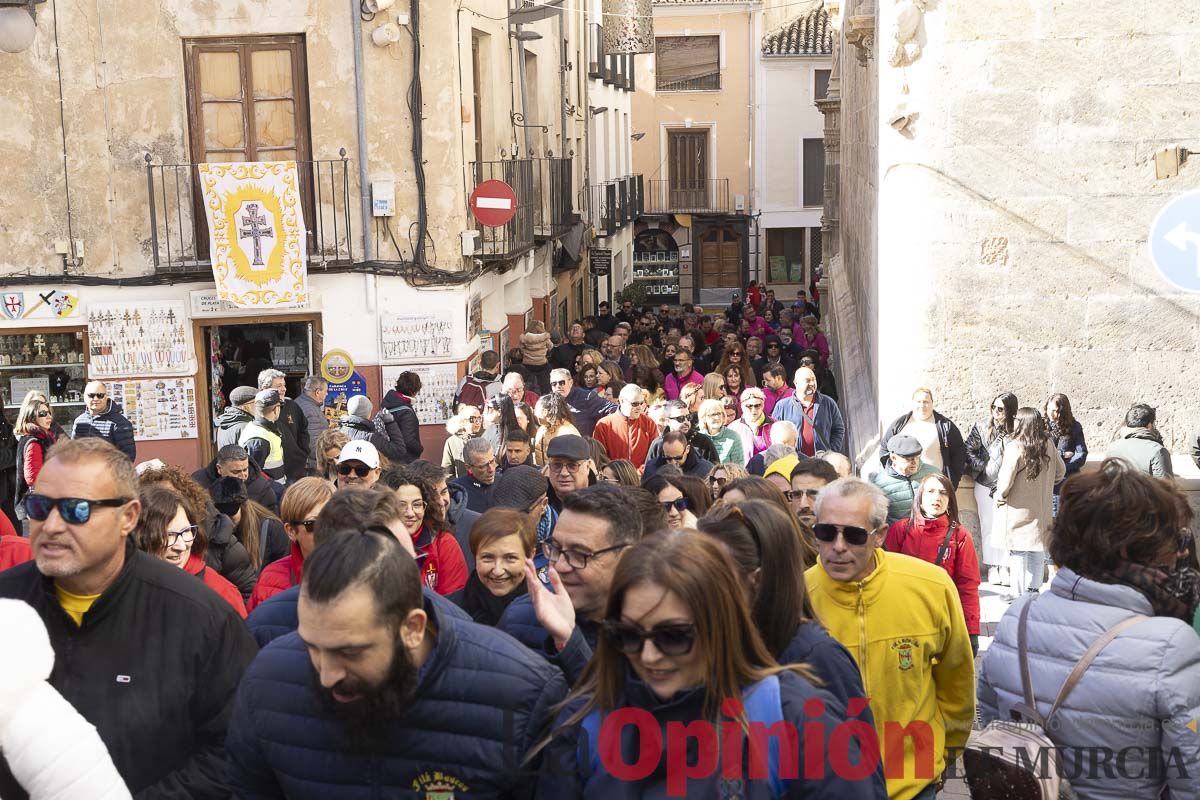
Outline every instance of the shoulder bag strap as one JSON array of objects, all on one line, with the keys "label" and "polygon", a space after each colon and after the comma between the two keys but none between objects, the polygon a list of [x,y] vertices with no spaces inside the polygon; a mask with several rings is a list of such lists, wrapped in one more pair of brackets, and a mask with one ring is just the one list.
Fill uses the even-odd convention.
[{"label": "shoulder bag strap", "polygon": [[1047,716],[1047,722],[1058,711],[1090,665],[1103,649],[1108,645],[1122,632],[1146,619],[1144,615],[1133,615],[1106,630],[1100,637],[1096,639],[1076,664],[1061,688]]},{"label": "shoulder bag strap", "polygon": [[949,524],[947,533],[944,540],[941,544],[938,551],[934,562],[936,566],[941,566],[948,554],[950,542],[958,526],[957,521]]},{"label": "shoulder bag strap", "polygon": [[1033,691],[1028,658],[1027,645],[1027,623],[1029,612],[1037,598],[1033,598],[1023,606],[1019,616],[1017,637],[1018,641],[1018,654],[1025,705],[1032,710],[1037,710]]},{"label": "shoulder bag strap", "polygon": [[259,555],[261,565],[265,565],[265,560],[269,529],[270,518],[268,517],[263,519],[260,528]]}]

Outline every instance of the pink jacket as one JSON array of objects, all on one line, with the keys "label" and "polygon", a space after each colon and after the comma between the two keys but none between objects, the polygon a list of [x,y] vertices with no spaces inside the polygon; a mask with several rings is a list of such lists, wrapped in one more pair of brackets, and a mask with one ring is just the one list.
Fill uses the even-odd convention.
[{"label": "pink jacket", "polygon": [[818,351],[820,358],[820,365],[824,368],[828,368],[828,361],[830,353],[830,348],[826,336],[819,331],[812,340],[808,339],[801,325],[797,324],[793,326],[793,335],[794,343],[802,349],[812,349]]},{"label": "pink jacket", "polygon": [[766,321],[764,317],[757,315],[749,322],[748,335],[762,337],[772,334],[774,332]]}]

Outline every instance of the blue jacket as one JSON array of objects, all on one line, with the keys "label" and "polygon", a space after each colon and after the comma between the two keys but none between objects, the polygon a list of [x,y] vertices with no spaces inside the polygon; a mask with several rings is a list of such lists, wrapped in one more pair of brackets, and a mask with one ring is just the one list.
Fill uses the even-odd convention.
[{"label": "blue jacket", "polygon": [[[812,621],[799,625],[791,642],[776,660],[781,664],[806,663],[821,682],[820,687],[849,709],[851,700],[866,698],[859,667],[848,650],[828,633],[819,622]],[[868,707],[856,716],[873,726],[875,721]]]},{"label": "blue jacket", "polygon": [[491,497],[495,482],[491,484],[483,484],[469,474],[461,477],[455,478],[448,482],[448,486],[456,486],[462,489],[465,495],[467,509],[481,515],[491,507]]},{"label": "blue jacket", "polygon": [[105,439],[116,447],[133,461],[137,461],[133,426],[110,397],[106,410],[101,414],[93,415],[90,410],[85,410],[74,420],[70,435],[71,439],[94,437]]},{"label": "blue jacket", "polygon": [[[300,587],[294,586],[263,601],[252,611],[246,620],[246,625],[261,649],[276,639],[297,630],[298,624],[297,610]],[[426,587],[422,587],[424,598],[436,608],[440,615],[454,617],[465,621],[471,618],[455,604]]]},{"label": "blue jacket", "polygon": [[274,798],[293,800],[371,800],[375,798],[440,796],[439,792],[481,798],[531,797],[535,764],[522,768],[523,755],[547,734],[553,706],[564,698],[566,686],[558,672],[509,638],[492,629],[440,613],[432,603],[425,602],[437,633],[436,646],[420,672],[415,698],[403,718],[395,723],[391,740],[385,750],[367,757],[346,752],[340,723],[326,713],[313,689],[313,668],[304,644],[295,632],[270,643],[249,668],[241,684],[226,740],[228,785],[233,796],[243,800]]},{"label": "blue jacket", "polygon": [[600,628],[599,624],[589,620],[577,619],[575,628],[563,651],[557,651],[549,635],[537,619],[530,595],[525,595],[513,601],[506,610],[496,627],[530,648],[561,669],[569,685],[574,685],[582,674],[593,654]]},{"label": "blue jacket", "polygon": [[[782,672],[775,678],[767,678],[742,693],[748,720],[770,728],[779,721],[791,722],[798,734],[788,759],[798,766],[797,774],[785,777],[782,751],[772,760],[780,766],[767,774],[785,782],[775,786],[766,778],[750,779],[750,762],[744,737],[742,750],[743,780],[722,780],[722,759],[715,737],[708,758],[702,761],[698,738],[691,736],[686,740],[686,761],[661,750],[650,774],[639,780],[616,779],[605,767],[603,739],[598,749],[590,747],[586,725],[564,726],[565,721],[584,705],[582,697],[571,702],[558,716],[554,738],[547,749],[537,787],[537,796],[559,800],[582,798],[609,800],[665,800],[669,797],[721,798],[730,797],[758,800],[780,797],[849,800],[884,800],[887,796],[880,763],[866,778],[854,780],[838,776],[829,765],[833,760],[845,767],[860,762],[859,740],[852,736],[830,736],[847,718],[839,703],[794,672]],[[704,720],[702,705],[705,693],[700,689],[684,690],[664,703],[628,672],[619,708],[649,711],[662,729]],[[701,770],[703,762],[711,763],[710,774],[686,779],[683,793],[668,794],[668,761],[681,771],[685,763]],[[619,731],[620,756],[626,765],[640,764],[638,725],[626,724]],[[824,715],[807,715],[806,702],[816,698],[825,703]],[[829,757],[829,741],[846,741],[845,750],[836,760]],[[810,774],[805,753],[806,747],[824,755],[811,766],[821,773]],[[823,728],[820,746],[805,740],[816,725]],[[783,746],[780,737],[773,737],[777,747]],[[599,720],[593,729],[604,730]],[[667,735],[660,733],[662,743],[668,741]],[[767,697],[755,696],[764,691]]]},{"label": "blue jacket", "polygon": [[[816,450],[834,451],[845,454],[845,426],[842,414],[836,402],[825,394],[817,393],[815,401],[818,405],[813,425],[814,431],[814,445]],[[775,421],[786,420],[795,424],[798,430],[802,430],[804,418],[803,406],[798,395],[792,395],[777,402],[771,415]]]},{"label": "blue jacket", "polygon": [[598,420],[607,415],[613,413],[618,409],[618,405],[601,397],[593,391],[576,385],[565,399],[573,414],[575,427],[584,438],[591,437]]}]

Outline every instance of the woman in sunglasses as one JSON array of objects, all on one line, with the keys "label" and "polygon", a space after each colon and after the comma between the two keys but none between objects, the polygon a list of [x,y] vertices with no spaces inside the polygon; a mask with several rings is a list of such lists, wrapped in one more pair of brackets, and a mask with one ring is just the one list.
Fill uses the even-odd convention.
[{"label": "woman in sunglasses", "polygon": [[884,544],[886,550],[916,557],[946,569],[957,587],[973,651],[977,653],[980,628],[979,584],[980,580],[979,564],[970,532],[960,524],[956,492],[949,478],[941,472],[928,476],[919,483],[910,517],[895,522],[889,527]]},{"label": "woman in sunglasses", "polygon": [[687,496],[680,485],[679,476],[671,477],[656,474],[643,481],[642,487],[656,496],[666,515],[669,529],[690,529],[696,527],[697,513],[693,506],[693,500]]},{"label": "woman in sunglasses", "polygon": [[[805,665],[780,666],[770,655],[748,609],[745,590],[728,555],[715,540],[692,533],[664,533],[648,537],[627,551],[616,566],[596,653],[573,693],[567,698],[552,735],[539,746],[547,748],[536,796],[562,798],[600,797],[616,799],[673,796],[702,797],[737,796],[751,800],[779,797],[884,798],[886,794],[878,772],[858,781],[845,780],[825,769],[822,777],[786,776],[780,769],[781,758],[766,759],[765,777],[752,777],[746,736],[741,749],[743,776],[735,789],[722,777],[721,760],[724,732],[745,724],[787,722],[798,734],[779,746],[803,753],[803,738],[819,725],[827,733],[845,719],[842,710],[831,704],[820,714],[805,716],[806,702],[820,696]],[[652,751],[652,768],[641,778],[616,777],[614,767],[643,763],[644,746],[638,731],[657,725],[660,742],[698,746],[698,753]],[[665,732],[683,725],[705,726],[711,735],[681,743]],[[629,718],[635,711],[640,723],[604,727],[605,719],[618,712]],[[847,737],[849,763],[859,762],[858,739]],[[679,775],[684,764],[712,766]],[[615,741],[602,741],[600,730],[615,733]],[[740,698],[741,713],[724,713]]]},{"label": "woman in sunglasses", "polygon": [[967,454],[967,471],[974,479],[974,492],[980,523],[980,546],[976,549],[982,564],[987,565],[987,582],[995,586],[1007,586],[1009,581],[1005,541],[1001,532],[995,528],[995,502],[993,497],[1003,458],[1005,444],[1012,437],[1018,404],[1017,396],[1010,392],[1002,392],[991,400],[986,421],[977,422],[972,425],[965,443]]},{"label": "woman in sunglasses", "polygon": [[635,488],[640,486],[640,477],[636,467],[626,459],[618,459],[607,462],[599,471],[599,481],[616,484]]},{"label": "woman in sunglasses", "polygon": [[136,546],[145,553],[160,559],[195,576],[232,606],[242,619],[248,615],[239,590],[205,563],[204,556],[208,541],[202,530],[200,512],[191,507],[184,497],[164,483],[155,483],[140,488],[141,511],[133,535]]},{"label": "woman in sunglasses", "polygon": [[[802,536],[794,516],[768,501],[751,499],[736,506],[720,503],[698,521],[697,529],[722,544],[732,557],[750,604],[751,614],[767,649],[779,663],[807,663],[826,689],[845,706],[851,699],[865,696],[859,668],[848,651],[821,626],[808,598],[804,580],[805,563],[801,544]],[[869,709],[863,718],[873,725]]]},{"label": "woman in sunglasses", "polygon": [[252,611],[261,602],[300,583],[304,561],[314,547],[313,537],[317,516],[333,496],[336,487],[329,481],[318,477],[306,477],[288,486],[280,504],[280,512],[290,544],[290,551],[288,555],[269,564],[263,568],[247,604],[248,611]]},{"label": "woman in sunglasses", "polygon": [[749,477],[749,472],[739,463],[722,463],[714,465],[706,479],[714,501],[718,499],[721,492],[727,485],[741,478]]},{"label": "woman in sunglasses", "polygon": [[28,398],[19,411],[15,427],[16,434],[20,437],[17,444],[15,509],[27,536],[29,531],[28,515],[24,503],[25,496],[30,493],[43,464],[46,452],[58,439],[53,430],[53,416],[49,403]]}]

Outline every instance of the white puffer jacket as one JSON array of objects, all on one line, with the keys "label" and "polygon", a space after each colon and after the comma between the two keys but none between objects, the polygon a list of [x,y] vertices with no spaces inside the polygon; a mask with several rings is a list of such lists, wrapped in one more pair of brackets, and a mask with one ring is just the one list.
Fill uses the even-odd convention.
[{"label": "white puffer jacket", "polygon": [[[1200,736],[1193,728],[1200,719],[1200,641],[1192,627],[1177,619],[1156,616],[1146,596],[1129,586],[1096,582],[1063,567],[1056,574],[1049,592],[1034,597],[1028,620],[1028,653],[1032,684],[1039,712],[1045,715],[1077,660],[1105,630],[1136,613],[1149,617],[1119,634],[1096,658],[1052,721],[1048,736],[1063,752],[1063,772],[1081,800],[1152,800],[1166,784],[1172,798],[1200,798]],[[994,640],[983,656],[978,672],[978,710],[982,722],[1009,718],[1013,705],[1024,701],[1016,645],[1019,614],[1026,598],[1013,603],[1000,622]]]},{"label": "white puffer jacket", "polygon": [[0,641],[5,643],[4,678],[0,682],[0,748],[14,777],[26,790],[32,800],[128,800],[132,796],[117,771],[95,727],[86,720],[46,681],[53,669],[54,655],[45,626],[35,611],[23,601],[0,598]]}]

